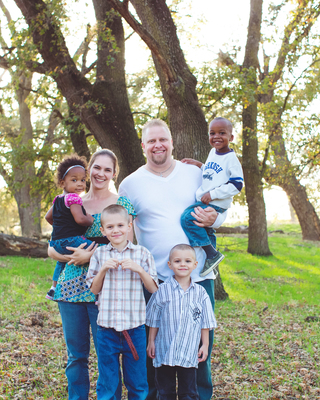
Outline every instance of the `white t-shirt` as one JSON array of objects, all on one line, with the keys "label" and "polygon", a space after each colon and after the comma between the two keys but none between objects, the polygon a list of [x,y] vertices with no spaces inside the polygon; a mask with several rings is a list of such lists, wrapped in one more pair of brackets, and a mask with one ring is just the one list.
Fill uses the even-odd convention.
[{"label": "white t-shirt", "polygon": [[[195,202],[195,193],[201,184],[202,178],[202,171],[197,167],[176,161],[175,168],[169,176],[164,178],[156,175],[141,167],[122,181],[119,188],[119,195],[128,197],[135,209],[137,216],[134,222],[136,236],[139,244],[145,247],[150,251],[154,258],[159,279],[164,280],[173,275],[167,264],[171,248],[178,244],[184,243],[189,244],[188,238],[181,227],[180,221],[181,215],[186,208]],[[191,275],[195,282],[205,280],[199,276],[204,264],[206,256],[202,248],[195,247],[198,264],[197,269],[193,271]],[[227,213],[219,214],[213,226],[217,228],[224,222]],[[210,272],[205,279],[213,279],[214,275]]]}]

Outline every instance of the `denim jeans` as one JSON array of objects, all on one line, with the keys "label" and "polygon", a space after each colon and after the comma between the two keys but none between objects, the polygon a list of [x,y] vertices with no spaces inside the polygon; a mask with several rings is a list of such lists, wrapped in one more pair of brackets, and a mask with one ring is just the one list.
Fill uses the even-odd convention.
[{"label": "denim jeans", "polygon": [[97,336],[98,354],[99,354],[98,361],[99,377],[97,383],[97,396],[98,400],[121,400],[121,394],[118,389],[119,385],[119,366],[120,364],[119,357],[122,353],[122,362],[124,383],[128,391],[128,400],[145,400],[148,393],[148,388],[146,364],[146,336],[145,325],[139,327],[127,330],[139,356],[139,360],[134,360],[131,350],[122,332],[118,332],[111,328],[105,328],[98,326]]},{"label": "denim jeans", "polygon": [[98,307],[93,303],[80,303],[58,302],[59,309],[62,321],[64,336],[67,348],[68,358],[67,366],[65,371],[68,381],[68,400],[88,400],[90,387],[88,365],[88,361],[90,350],[90,324],[95,347],[97,349],[96,337],[97,333],[97,325]]},{"label": "denim jeans", "polygon": [[[83,236],[73,236],[75,237],[71,237],[55,240],[53,240],[49,241],[50,246],[54,248],[57,252],[64,255],[67,254],[72,254],[73,252],[74,251],[67,250],[66,247],[79,247],[82,243],[86,243],[88,244],[84,247],[86,248],[93,242],[89,240]],[[54,272],[53,277],[53,281],[58,281],[59,276],[65,267],[66,263],[58,261],[57,261]]]},{"label": "denim jeans", "polygon": [[[209,330],[209,340],[208,355],[207,360],[198,364],[197,379],[197,384],[200,400],[210,400],[213,393],[213,387],[211,373],[211,354],[213,345],[214,337],[214,330]],[[208,294],[214,311],[215,304],[214,293],[214,280],[210,279],[207,279],[196,283],[200,285],[205,289]]]},{"label": "denim jeans", "polygon": [[216,242],[213,228],[207,228],[199,227],[192,222],[196,220],[191,214],[194,210],[195,207],[200,207],[203,209],[210,207],[214,208],[217,212],[222,213],[226,211],[226,210],[216,206],[211,205],[207,205],[201,202],[198,202],[188,207],[182,214],[181,217],[181,225],[184,231],[187,236],[192,247],[197,247],[197,246],[201,247],[211,245],[215,248]]},{"label": "denim jeans", "polygon": [[158,368],[155,368],[155,379],[156,385],[158,392],[158,400],[176,400],[176,374],[178,378],[178,400],[199,400],[196,381],[197,372],[197,368],[185,368],[178,366],[171,366],[163,365]]},{"label": "denim jeans", "polygon": [[73,236],[75,237],[61,238],[63,239],[54,240],[50,240],[49,242],[50,246],[54,248],[58,253],[63,254],[72,254],[73,252],[74,251],[67,250],[66,247],[79,247],[82,243],[86,243],[88,244],[84,247],[86,248],[93,242],[83,236]]}]

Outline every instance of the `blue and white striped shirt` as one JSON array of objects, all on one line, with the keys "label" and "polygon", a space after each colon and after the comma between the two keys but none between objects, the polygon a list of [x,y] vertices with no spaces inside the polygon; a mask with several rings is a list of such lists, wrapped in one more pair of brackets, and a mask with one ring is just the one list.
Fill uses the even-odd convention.
[{"label": "blue and white striped shirt", "polygon": [[212,307],[209,297],[205,289],[192,281],[188,289],[184,291],[174,277],[170,277],[167,281],[160,285],[158,291],[153,294],[147,306],[147,310],[146,325],[152,327],[159,328],[155,341],[155,357],[153,361],[154,367],[160,367],[161,365],[178,366],[189,368],[198,366],[198,352],[201,336],[201,329],[212,329],[217,326]]}]

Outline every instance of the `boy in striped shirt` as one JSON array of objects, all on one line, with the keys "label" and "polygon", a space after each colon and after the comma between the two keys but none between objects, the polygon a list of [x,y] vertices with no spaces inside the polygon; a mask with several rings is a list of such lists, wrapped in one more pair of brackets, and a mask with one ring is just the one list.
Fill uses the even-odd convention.
[{"label": "boy in striped shirt", "polygon": [[170,252],[168,265],[175,275],[160,285],[157,292],[153,294],[147,306],[147,313],[146,324],[150,327],[147,351],[148,356],[153,359],[153,364],[155,368],[155,381],[159,396],[159,400],[168,400],[176,398],[176,373],[178,378],[178,398],[199,400],[196,382],[196,376],[198,363],[205,361],[208,355],[209,331],[217,326],[209,296],[203,287],[193,282],[190,275],[197,265],[196,257],[194,249],[185,243],[175,246]]}]

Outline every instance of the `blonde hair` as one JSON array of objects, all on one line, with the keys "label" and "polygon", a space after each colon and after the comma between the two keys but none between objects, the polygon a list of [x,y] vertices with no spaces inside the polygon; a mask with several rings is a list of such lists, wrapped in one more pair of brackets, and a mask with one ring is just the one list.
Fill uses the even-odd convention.
[{"label": "blonde hair", "polygon": [[130,217],[126,208],[121,205],[117,204],[112,204],[103,209],[102,214],[101,212],[101,217],[100,222],[101,220],[101,225],[104,224],[106,219],[108,215],[113,215],[117,214],[121,215],[126,218],[127,222],[130,223]]},{"label": "blonde hair", "polygon": [[189,251],[191,250],[192,251],[194,255],[194,259],[196,260],[196,255],[195,251],[193,247],[187,244],[177,244],[179,245],[175,245],[170,251],[169,256],[169,260],[171,261],[173,254],[176,250]]},{"label": "blonde hair", "polygon": [[153,127],[155,126],[159,126],[165,129],[165,130],[169,135],[172,140],[172,136],[169,128],[165,121],[164,121],[160,119],[154,119],[149,121],[143,126],[142,131],[142,135],[141,139],[142,143],[145,143],[145,139],[146,135],[148,129]]}]

